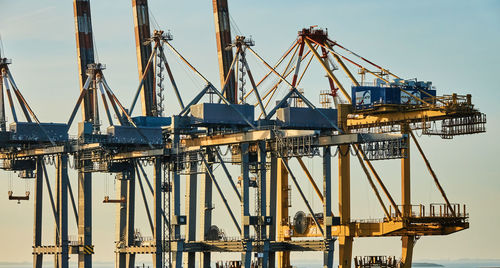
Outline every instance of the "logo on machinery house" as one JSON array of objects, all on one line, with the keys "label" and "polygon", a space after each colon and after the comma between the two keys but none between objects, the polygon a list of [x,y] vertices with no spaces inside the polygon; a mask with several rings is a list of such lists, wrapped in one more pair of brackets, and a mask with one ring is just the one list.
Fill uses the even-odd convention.
[{"label": "logo on machinery house", "polygon": [[367,105],[371,104],[371,92],[368,90],[364,91],[362,91],[356,92],[355,99],[356,97],[356,105]]},{"label": "logo on machinery house", "polygon": [[[412,105],[420,103],[413,97],[414,96],[418,98],[421,98],[421,95],[419,91],[409,91],[410,95],[405,92],[401,91],[401,104]],[[413,96],[411,96],[412,94]]]}]

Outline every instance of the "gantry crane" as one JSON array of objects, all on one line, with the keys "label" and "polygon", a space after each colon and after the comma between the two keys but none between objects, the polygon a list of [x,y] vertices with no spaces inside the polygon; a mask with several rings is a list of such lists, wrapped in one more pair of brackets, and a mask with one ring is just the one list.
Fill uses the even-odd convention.
[{"label": "gantry crane", "polygon": [[[404,80],[385,69],[349,50],[337,42],[330,40],[325,30],[312,27],[301,30],[296,41],[268,74],[277,72],[278,68],[285,65],[285,69],[280,75],[287,77],[293,73],[291,88],[295,88],[301,80],[313,59],[317,59],[326,72],[330,88],[330,95],[334,98],[339,116],[338,125],[342,131],[350,133],[366,133],[397,132],[406,136],[401,152],[404,156],[401,161],[402,179],[402,204],[397,206],[369,159],[378,159],[377,155],[366,151],[358,145],[339,145],[339,206],[340,226],[332,228],[333,235],[338,237],[339,245],[339,262],[341,267],[351,267],[353,237],[391,236],[402,236],[403,248],[401,263],[405,267],[410,267],[414,242],[417,237],[425,235],[439,235],[448,234],[468,228],[467,214],[464,207],[460,212],[460,206],[450,203],[432,168],[412,130],[422,129],[423,133],[448,138],[458,135],[480,133],[485,131],[486,118],[472,104],[470,95],[463,96],[453,95],[436,96],[436,91],[431,88],[429,82]],[[350,217],[350,156],[349,152],[351,147],[355,151],[359,161],[385,213],[385,221],[378,223],[366,223],[353,221]],[[414,141],[430,172],[445,202],[443,206],[432,206],[426,213],[422,206],[417,206],[418,211],[412,210],[410,182],[410,138]],[[322,236],[318,228],[310,228],[294,234],[294,228],[288,221],[288,209],[287,170],[278,171],[278,185],[282,191],[278,196],[278,240],[286,240],[296,236]],[[352,95],[348,94],[345,88],[335,74],[335,61],[353,84]],[[375,83],[369,85],[364,80],[360,84],[345,63],[358,67],[363,80],[366,73],[376,77]],[[386,208],[372,178],[372,174],[390,203],[391,210]],[[278,261],[279,267],[290,267],[289,255],[285,252],[280,254]],[[372,71],[350,58],[333,49],[341,50],[378,70]],[[268,103],[281,82],[286,80],[280,80],[277,85],[262,94]],[[437,122],[442,130],[437,130],[429,125]],[[301,75],[300,70],[301,64],[305,59],[307,63]],[[305,165],[301,164],[307,176],[311,177]],[[297,59],[295,66],[291,65],[293,58]],[[254,106],[260,106],[263,100],[259,100]],[[299,216],[301,222],[309,220]],[[323,198],[322,194],[317,190],[319,198]],[[284,59],[290,59],[286,65]],[[315,189],[314,181],[310,179]],[[339,97],[339,90],[343,98]],[[313,217],[308,219],[312,222]]]},{"label": "gantry crane", "polygon": [[[84,122],[79,126],[80,138],[84,143],[96,142],[104,144],[129,143],[147,145],[151,148],[157,146],[161,140],[160,121],[147,119],[158,116],[158,108],[154,72],[147,72],[152,68],[151,60],[152,52],[147,1],[131,1],[134,14],[135,33],[139,73],[141,81],[137,93],[141,95],[142,103],[142,118],[131,118],[137,96],[129,110],[124,107],[111,90],[103,75],[104,65],[100,63],[95,63],[93,57],[92,28],[89,1],[74,0],[77,38],[77,45],[79,53],[79,64],[81,72],[86,69],[86,76],[82,76],[82,93],[70,119],[69,126],[72,121],[80,103],[83,97],[84,117]],[[135,245],[135,189],[136,175],[146,207],[148,217],[155,244],[159,245],[162,238],[161,207],[161,163],[156,158],[154,165],[152,194],[154,215],[150,215],[139,171],[144,171],[141,164],[133,160],[125,160],[116,167],[109,167],[104,170],[111,170],[118,173],[118,198],[110,201],[108,196],[106,203],[119,203],[117,219],[117,267],[133,267],[135,262],[135,253],[130,251],[120,251],[119,248],[128,248]],[[80,212],[79,223],[79,236],[84,246],[92,244],[91,233],[91,188],[91,170],[84,169],[94,161],[80,155],[79,184],[83,188],[79,190],[79,208],[84,210]],[[103,104],[109,124],[106,134],[101,134],[97,98],[98,90],[100,90]],[[82,253],[79,257],[79,267],[91,267],[91,254]],[[153,252],[153,263],[161,265],[162,261],[161,246],[158,246],[156,252]],[[93,99],[92,113],[93,117],[87,117],[85,110],[87,99]],[[119,125],[114,125],[110,109],[112,108],[118,121]],[[155,121],[157,125],[149,127],[146,122]],[[92,126],[93,131],[86,132],[87,126]],[[108,135],[121,138],[109,140]],[[144,179],[151,185],[145,173],[143,173]],[[156,68],[156,58],[153,66]]]},{"label": "gantry crane", "polygon": [[[42,267],[42,258],[41,251],[50,251],[55,249],[59,254],[55,255],[54,261],[58,268],[68,266],[60,266],[69,251],[67,231],[68,226],[67,221],[68,217],[67,210],[68,189],[72,189],[67,176],[67,155],[55,155],[50,162],[56,166],[56,189],[55,200],[52,193],[47,172],[46,162],[42,156],[22,157],[13,157],[9,154],[23,148],[39,149],[49,147],[55,148],[68,141],[68,128],[66,124],[41,122],[36,115],[19,89],[9,68],[12,61],[0,55],[0,112],[0,145],[3,153],[1,169],[13,172],[19,172],[19,176],[24,180],[35,179],[34,200],[33,257],[33,267]],[[49,192],[56,232],[54,246],[42,247],[42,206],[44,177]],[[4,93],[7,95],[8,103],[13,120],[8,129],[5,110]],[[10,189],[9,200],[29,200],[29,192],[24,196],[17,196]],[[18,118],[14,104],[17,99],[26,121]],[[71,200],[75,199],[71,193]]]}]

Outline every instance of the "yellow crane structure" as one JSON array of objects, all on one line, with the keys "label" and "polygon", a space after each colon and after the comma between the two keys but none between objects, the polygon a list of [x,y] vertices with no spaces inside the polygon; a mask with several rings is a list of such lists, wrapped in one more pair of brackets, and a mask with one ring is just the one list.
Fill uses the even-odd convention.
[{"label": "yellow crane structure", "polygon": [[[465,207],[450,202],[421,146],[411,130],[420,129],[426,134],[450,138],[454,136],[484,132],[486,119],[472,104],[471,95],[461,96],[456,94],[440,96],[434,96],[422,89],[398,88],[403,96],[410,100],[410,105],[398,103],[390,104],[381,102],[364,109],[359,109],[360,96],[349,95],[332,70],[329,59],[333,58],[349,78],[354,86],[361,85],[346,65],[350,63],[358,68],[363,79],[365,73],[373,75],[375,79],[384,85],[390,85],[390,77],[407,84],[394,74],[345,48],[337,42],[330,40],[325,30],[312,27],[300,31],[296,44],[299,52],[293,82],[298,77],[300,64],[305,46],[312,55],[307,64],[314,58],[321,64],[327,74],[331,87],[331,96],[338,98],[336,91],[340,91],[348,104],[336,103],[339,114],[339,125],[345,132],[377,132],[398,132],[406,135],[405,142],[404,157],[401,161],[401,204],[397,205],[371,163],[370,158],[359,145],[352,145],[358,159],[385,213],[385,217],[379,222],[359,222],[351,219],[350,190],[350,162],[349,145],[339,146],[338,162],[339,170],[339,206],[340,226],[332,226],[332,234],[338,237],[339,245],[339,267],[351,267],[353,237],[402,236],[402,267],[411,267],[413,247],[417,237],[429,235],[445,235],[469,228],[468,215]],[[412,140],[415,144],[444,200],[445,204],[432,204],[426,209],[423,205],[414,206],[411,201],[410,146]],[[338,52],[334,48],[345,51],[378,69],[373,72]],[[280,208],[283,223],[288,215],[287,197],[284,191]],[[373,176],[390,204],[388,211],[372,178]],[[278,233],[291,234],[289,224],[280,225]],[[289,263],[285,254],[279,262],[281,267],[287,267]],[[309,235],[306,231],[305,236],[321,235],[313,227]],[[314,183],[305,165],[300,163],[312,183]],[[432,129],[431,124],[441,125],[441,130]],[[286,172],[277,178],[287,177]],[[295,235],[286,236],[282,239],[289,239]],[[321,193],[316,191],[322,200]]]},{"label": "yellow crane structure", "polygon": [[[400,153],[405,156],[401,159],[401,200],[399,205],[389,192],[371,162],[379,157],[371,148],[352,144],[340,145],[338,151],[338,181],[339,187],[338,200],[340,225],[325,224],[322,217],[296,215],[294,223],[290,220],[289,209],[290,190],[288,186],[289,172],[286,159],[278,159],[277,174],[276,241],[288,241],[298,237],[323,237],[323,229],[331,225],[331,235],[338,238],[339,246],[339,267],[351,267],[353,240],[357,237],[379,237],[398,236],[402,237],[402,257],[399,264],[403,267],[411,267],[414,243],[420,236],[435,235],[446,235],[469,228],[467,207],[450,202],[431,165],[413,132],[417,129],[428,135],[437,135],[447,139],[454,136],[485,132],[486,116],[473,106],[470,94],[463,96],[457,94],[437,96],[430,83],[413,80],[404,80],[388,70],[368,60],[329,38],[326,31],[315,26],[300,30],[297,39],[273,67],[262,59],[250,46],[245,46],[244,50],[249,51],[268,67],[269,71],[239,102],[244,102],[269,75],[274,74],[280,78],[276,84],[266,91],[259,93],[255,107],[261,107],[262,115],[281,84],[288,84],[291,90],[297,88],[313,60],[318,61],[326,73],[330,88],[328,94],[332,97],[337,109],[339,131],[347,133],[399,133],[404,135],[404,145]],[[359,221],[351,218],[351,186],[350,179],[352,150],[359,162],[384,212],[384,217],[378,221]],[[410,148],[411,141],[415,145],[444,200],[444,204],[414,205],[411,198]],[[308,179],[320,200],[324,200],[322,194],[303,161],[297,158]],[[277,252],[278,267],[290,267],[290,251]],[[344,72],[353,85],[353,92],[349,94],[334,72]],[[370,90],[385,89],[393,93],[378,100],[370,96]],[[362,78],[358,81],[351,70],[352,66],[358,69],[358,73]],[[366,81],[366,74],[374,76],[374,82]],[[397,101],[391,101],[389,97],[398,95]],[[246,39],[238,35],[235,40]],[[285,80],[292,75],[291,81]],[[304,61],[306,67],[300,67]],[[325,215],[324,219],[331,219]]]}]

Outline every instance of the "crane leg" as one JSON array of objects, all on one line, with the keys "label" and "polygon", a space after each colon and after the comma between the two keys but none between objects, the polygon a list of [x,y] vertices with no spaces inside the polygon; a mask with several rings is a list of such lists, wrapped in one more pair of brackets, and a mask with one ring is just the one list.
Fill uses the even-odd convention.
[{"label": "crane leg", "polygon": [[[350,201],[350,160],[350,145],[340,145],[338,155],[339,201],[339,213],[341,225],[348,226],[350,223],[350,214],[351,210]],[[352,253],[353,237],[349,236],[340,236],[338,240],[339,242],[339,268],[350,268],[351,266]],[[343,104],[337,106],[339,111],[338,116],[339,126],[346,131],[346,126],[348,111],[351,108],[347,105]]]},{"label": "crane leg", "polygon": [[[411,206],[411,187],[410,180],[411,176],[410,169],[410,141],[409,137],[405,137],[408,149],[405,149],[406,157],[401,160],[401,172],[402,184],[401,182],[402,192],[403,218],[410,217],[412,213]],[[415,240],[415,236],[402,236],[402,256],[401,263],[403,268],[411,267],[412,261],[413,249]],[[408,134],[410,130],[408,124],[403,124],[401,128],[403,134]]]},{"label": "crane leg", "polygon": [[352,252],[353,238],[351,237],[346,236],[342,236],[338,238],[339,246],[339,268],[350,268],[351,266]]},{"label": "crane leg", "polygon": [[[288,172],[283,162],[288,160],[282,159],[278,159],[277,168],[277,190],[278,194],[277,198],[278,202],[277,207],[277,215],[278,235],[278,241],[282,241],[286,240],[284,236],[284,227],[287,223],[288,219],[288,206],[289,208],[288,200],[289,196],[288,185]],[[281,251],[276,253],[278,261],[278,268],[286,268],[290,267],[290,251]]]},{"label": "crane leg", "polygon": [[402,252],[401,267],[404,268],[411,268],[412,264],[413,249],[414,247],[415,241],[415,237],[413,236],[406,236],[402,237]]}]

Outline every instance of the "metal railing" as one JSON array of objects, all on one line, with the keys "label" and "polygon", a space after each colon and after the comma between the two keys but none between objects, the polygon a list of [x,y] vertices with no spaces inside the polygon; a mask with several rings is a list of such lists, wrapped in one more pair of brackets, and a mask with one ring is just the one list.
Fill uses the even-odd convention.
[{"label": "metal railing", "polygon": [[[410,217],[417,218],[468,218],[469,214],[467,213],[465,204],[462,205],[455,203],[450,204],[451,208],[446,204],[442,203],[432,203],[427,206],[421,204],[419,205],[410,205]],[[390,205],[390,213],[391,217],[396,217],[398,216],[395,212],[394,208]],[[403,212],[403,205],[398,205],[399,211]]]}]

